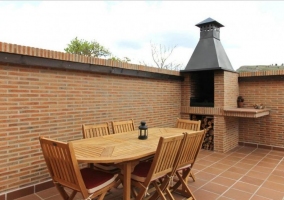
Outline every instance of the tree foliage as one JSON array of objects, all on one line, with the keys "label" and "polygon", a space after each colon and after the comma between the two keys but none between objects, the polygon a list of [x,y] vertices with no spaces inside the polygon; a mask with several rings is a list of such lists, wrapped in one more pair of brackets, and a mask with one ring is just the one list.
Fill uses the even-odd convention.
[{"label": "tree foliage", "polygon": [[115,56],[112,56],[111,59],[112,60],[120,62],[126,62],[127,63],[131,61],[132,60],[127,57],[125,57],[122,59]]},{"label": "tree foliage", "polygon": [[[64,50],[65,52],[75,54],[88,56],[93,57],[103,57],[116,61],[121,62],[125,62],[127,63],[132,61],[127,57],[121,58],[113,55],[108,49],[101,45],[96,41],[94,40],[90,42],[86,40],[75,37],[74,39],[70,41],[70,42]],[[174,61],[169,61],[169,58],[172,54],[176,47],[176,45],[172,47],[167,47],[166,45],[150,43],[151,49],[151,53],[153,61],[155,66],[159,68],[179,71],[182,67],[184,65],[177,63],[172,62]],[[139,63],[148,66],[152,66],[143,61]]]},{"label": "tree foliage", "polygon": [[110,51],[106,48],[94,40],[90,42],[83,39],[79,39],[76,37],[75,39],[71,40],[71,41],[64,50],[66,51],[64,52],[75,54],[88,56],[97,57],[109,57],[112,55]]}]

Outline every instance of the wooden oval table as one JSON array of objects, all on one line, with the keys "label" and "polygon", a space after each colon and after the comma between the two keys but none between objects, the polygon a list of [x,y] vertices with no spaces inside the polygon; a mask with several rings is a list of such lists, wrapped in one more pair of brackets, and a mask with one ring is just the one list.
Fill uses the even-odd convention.
[{"label": "wooden oval table", "polygon": [[138,130],[129,132],[108,135],[99,137],[77,140],[70,142],[74,149],[77,160],[81,163],[114,163],[118,164],[124,172],[123,193],[123,200],[130,200],[131,178],[131,173],[133,169],[140,159],[147,156],[154,155],[159,141],[159,137],[164,137],[182,134],[182,133],[187,132],[196,132],[190,130],[175,128],[148,128],[148,139],[144,140],[138,140]]}]

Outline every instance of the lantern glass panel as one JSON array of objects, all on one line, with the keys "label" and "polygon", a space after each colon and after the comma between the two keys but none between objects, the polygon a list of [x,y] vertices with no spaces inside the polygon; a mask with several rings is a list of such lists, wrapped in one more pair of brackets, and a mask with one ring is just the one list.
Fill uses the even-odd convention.
[{"label": "lantern glass panel", "polygon": [[148,138],[148,128],[146,124],[146,122],[142,121],[141,120],[138,132],[138,139],[144,140]]}]

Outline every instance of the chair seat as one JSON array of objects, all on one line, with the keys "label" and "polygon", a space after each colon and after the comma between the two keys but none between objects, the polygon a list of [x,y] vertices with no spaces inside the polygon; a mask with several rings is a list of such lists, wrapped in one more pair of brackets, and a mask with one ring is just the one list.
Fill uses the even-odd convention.
[{"label": "chair seat", "polygon": [[117,170],[118,170],[118,168],[112,164],[104,163],[94,163],[94,165],[93,163],[94,167],[108,171]]},{"label": "chair seat", "polygon": [[[152,161],[147,161],[149,162],[141,162],[135,166],[135,167],[131,175],[131,177],[132,179],[140,182],[144,182],[149,172],[150,168],[152,164]],[[157,178],[157,179],[164,176],[164,175],[161,176]]]},{"label": "chair seat", "polygon": [[188,164],[188,165],[178,168],[177,171],[189,168],[191,167],[191,164]]},{"label": "chair seat", "polygon": [[149,172],[149,170],[151,166],[152,162],[140,162],[140,163],[136,165],[131,175],[131,178],[135,180],[140,182],[144,182]]},{"label": "chair seat", "polygon": [[113,182],[114,182],[117,175],[116,175],[109,173],[89,168],[84,168],[80,170],[81,172],[82,177],[88,192],[90,194],[95,192],[103,188]]}]

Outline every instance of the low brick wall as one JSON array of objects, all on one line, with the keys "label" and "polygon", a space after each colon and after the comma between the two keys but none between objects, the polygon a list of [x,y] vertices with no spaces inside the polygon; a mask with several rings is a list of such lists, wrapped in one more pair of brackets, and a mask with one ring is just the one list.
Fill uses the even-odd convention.
[{"label": "low brick wall", "polygon": [[256,75],[254,76],[249,76],[250,73],[245,73],[239,78],[239,82],[240,94],[245,98],[244,105],[246,107],[253,107],[253,104],[264,104],[267,109],[270,109],[270,115],[257,118],[240,118],[239,137],[239,142],[246,144],[252,144],[260,146],[269,147],[284,148],[284,127],[282,124],[284,113],[284,70],[278,70],[280,71],[265,73],[264,72],[260,73],[252,72],[250,75]]},{"label": "low brick wall", "polygon": [[[77,62],[71,62],[73,69],[34,66],[15,64],[24,58],[18,54],[8,54],[8,62],[3,62],[5,58],[2,53],[0,65],[0,120],[1,124],[0,129],[0,195],[9,191],[28,187],[42,183],[50,179],[41,151],[38,140],[39,136],[46,136],[63,141],[67,141],[82,138],[81,127],[82,123],[99,123],[120,120],[133,119],[137,128],[143,119],[147,122],[148,127],[174,127],[177,117],[180,117],[181,99],[181,81],[178,73],[167,70],[158,70],[147,67],[124,64],[116,67],[106,65],[106,68],[121,71],[121,69],[134,70],[140,67],[143,73],[152,73],[148,75],[141,75],[133,76],[136,72],[130,75],[94,72],[75,68],[81,64]],[[15,51],[13,47],[7,48],[0,44],[0,51]],[[31,55],[33,51],[22,51],[23,55]],[[59,56],[56,60],[50,60],[51,64],[60,61]],[[172,75],[179,79],[164,78]],[[42,61],[48,64],[48,59]],[[35,62],[34,57],[29,57]],[[99,65],[102,70],[104,65]],[[36,62],[41,64],[40,60]]]},{"label": "low brick wall", "polygon": [[[189,107],[189,100],[191,93],[191,89],[189,76],[181,77],[179,72],[93,58],[10,44],[0,43],[0,125],[0,199],[5,199],[5,192],[14,195],[10,191],[22,189],[26,192],[35,191],[51,185],[49,176],[39,146],[38,137],[44,135],[58,140],[67,141],[82,138],[80,126],[84,123],[99,123],[117,120],[134,119],[136,127],[144,119],[149,127],[174,127],[177,117],[188,118],[190,114],[197,114],[214,115],[214,151],[226,152],[240,144],[256,145],[260,147],[279,149],[284,150],[284,129],[281,123],[284,115],[284,71],[251,73],[247,72],[238,74],[229,72],[216,72],[215,77],[214,108],[197,108]],[[239,94],[245,98],[245,107],[250,107],[254,104],[262,103],[271,111],[268,116],[256,118],[227,117],[222,115],[224,107],[236,107],[236,98]]]}]

